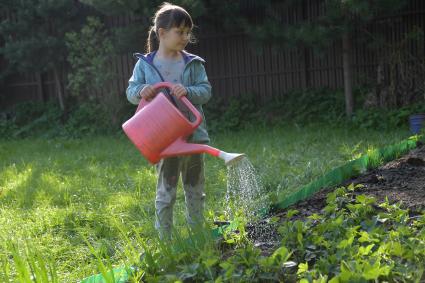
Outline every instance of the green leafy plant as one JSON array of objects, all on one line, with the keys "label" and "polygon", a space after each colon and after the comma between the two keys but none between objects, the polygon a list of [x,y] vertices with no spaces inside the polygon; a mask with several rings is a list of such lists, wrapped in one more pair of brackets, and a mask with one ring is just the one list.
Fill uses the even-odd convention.
[{"label": "green leafy plant", "polygon": [[[329,277],[331,282],[343,282],[377,280],[407,282],[414,279],[419,280],[424,272],[417,267],[423,266],[425,246],[420,240],[424,232],[423,220],[410,219],[408,211],[401,208],[399,204],[389,204],[388,201],[378,205],[373,197],[353,194],[356,188],[352,185],[347,188],[339,188],[327,195],[327,206],[323,209],[324,215],[312,215],[306,222],[294,221],[296,222],[286,221],[279,229],[283,237],[282,244],[293,250],[295,261],[307,263],[298,266],[298,275],[310,281],[319,280],[325,275]],[[423,219],[424,215],[419,219]]]}]

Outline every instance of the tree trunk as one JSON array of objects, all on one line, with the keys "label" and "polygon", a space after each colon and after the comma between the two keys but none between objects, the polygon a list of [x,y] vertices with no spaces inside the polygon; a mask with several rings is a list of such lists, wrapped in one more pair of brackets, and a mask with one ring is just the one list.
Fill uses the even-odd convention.
[{"label": "tree trunk", "polygon": [[60,108],[62,111],[62,113],[65,113],[65,107],[64,96],[62,91],[61,82],[59,76],[58,68],[56,67],[53,68],[53,69],[56,91],[60,107]]},{"label": "tree trunk", "polygon": [[346,109],[346,114],[347,118],[351,118],[353,112],[354,106],[354,102],[352,88],[352,73],[351,58],[352,48],[350,35],[348,32],[343,34],[342,38],[343,56],[343,62],[344,84],[344,89]]}]

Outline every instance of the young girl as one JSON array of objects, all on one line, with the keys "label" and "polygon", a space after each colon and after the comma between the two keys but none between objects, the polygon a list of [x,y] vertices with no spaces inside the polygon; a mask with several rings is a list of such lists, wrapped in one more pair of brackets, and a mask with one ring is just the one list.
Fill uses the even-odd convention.
[{"label": "young girl", "polygon": [[[186,46],[191,40],[191,34],[193,23],[189,14],[181,7],[167,3],[163,3],[155,14],[153,25],[150,29],[147,44],[147,54],[136,53],[135,56],[139,59],[135,66],[126,92],[128,100],[134,104],[138,104],[142,98],[149,101],[155,97],[156,93],[152,85],[162,81],[170,82],[174,84],[169,97],[188,119],[192,120],[192,116],[179,101],[180,96],[186,96],[199,111],[204,118],[202,123],[189,138],[189,142],[204,143],[210,142],[206,128],[205,119],[203,114],[202,105],[208,102],[211,96],[211,87],[204,66],[205,61],[198,56],[189,53],[184,50]],[[204,191],[204,162],[202,153],[193,155],[162,159],[157,165],[158,178],[155,204],[156,212],[155,226],[162,238],[170,238],[173,221],[173,207],[176,197],[176,190],[179,177],[181,173],[185,195],[187,222],[192,226],[203,223]]]}]

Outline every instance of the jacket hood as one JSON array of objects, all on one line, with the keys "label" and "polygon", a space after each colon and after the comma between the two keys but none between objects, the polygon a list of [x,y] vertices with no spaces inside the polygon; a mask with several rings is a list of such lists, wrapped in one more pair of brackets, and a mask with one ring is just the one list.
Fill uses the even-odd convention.
[{"label": "jacket hood", "polygon": [[[180,52],[181,53],[184,59],[185,63],[186,64],[190,62],[190,61],[197,60],[202,61],[200,62],[205,63],[205,60],[199,56],[194,54],[192,54],[184,50]],[[148,63],[153,64],[153,59],[157,52],[157,50],[154,51],[146,54],[138,53],[134,53],[133,55],[134,57],[139,59],[143,59],[148,62]]]}]

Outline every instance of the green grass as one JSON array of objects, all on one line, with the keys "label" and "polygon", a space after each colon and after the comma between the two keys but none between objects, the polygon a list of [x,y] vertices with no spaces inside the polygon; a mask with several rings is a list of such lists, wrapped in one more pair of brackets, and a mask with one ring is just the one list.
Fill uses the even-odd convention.
[{"label": "green grass", "polygon": [[[31,271],[19,260],[29,260],[34,274],[51,274],[50,281],[73,282],[100,271],[98,257],[118,265],[128,262],[131,252],[130,241],[141,241],[148,246],[150,239],[155,239],[156,233],[153,227],[156,177],[154,168],[148,165],[125,136],[117,137],[98,137],[75,140],[44,140],[34,139],[11,141],[0,141],[0,248],[0,281],[5,281],[7,277],[18,278],[16,272],[22,276],[22,281],[31,280]],[[408,136],[407,130],[395,130],[391,132],[379,132],[333,128],[323,125],[301,127],[295,126],[268,128],[249,128],[237,133],[220,134],[213,137],[212,145],[229,152],[245,152],[256,168],[267,190],[272,193],[292,191],[296,188],[307,183],[333,168],[364,153],[369,149],[393,144]],[[209,220],[222,214],[226,187],[226,168],[221,160],[206,157],[206,186],[207,196],[206,215]],[[175,211],[177,228],[184,226],[184,200],[182,189],[179,187]],[[48,268],[37,273],[35,269],[40,266]],[[130,233],[128,240],[123,236]],[[128,231],[122,227],[131,227]]]}]

